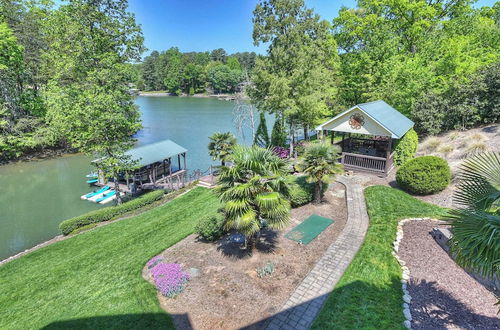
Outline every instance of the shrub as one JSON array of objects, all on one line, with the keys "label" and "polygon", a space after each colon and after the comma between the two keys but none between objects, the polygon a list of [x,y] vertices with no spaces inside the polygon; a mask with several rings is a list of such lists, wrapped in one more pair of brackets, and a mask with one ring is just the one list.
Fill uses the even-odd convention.
[{"label": "shrub", "polygon": [[78,228],[86,226],[90,224],[106,221],[130,211],[137,209],[152,203],[162,198],[164,194],[164,190],[158,190],[143,195],[135,199],[117,206],[113,206],[97,210],[63,221],[59,226],[60,229],[64,235],[68,235]]},{"label": "shrub", "polygon": [[290,149],[278,146],[277,147],[273,147],[273,153],[277,155],[279,157],[283,159],[285,159],[289,158],[289,150]]},{"label": "shrub", "polygon": [[404,164],[396,173],[396,179],[398,183],[403,189],[415,194],[422,194],[422,195],[435,193],[444,190],[449,185],[451,178],[451,172],[447,163],[444,159],[434,156],[423,156],[411,160]]},{"label": "shrub", "polygon": [[454,147],[451,145],[443,145],[437,150],[446,157],[451,153],[454,151]]},{"label": "shrub", "polygon": [[418,136],[414,129],[410,129],[401,139],[397,141],[394,150],[394,162],[397,166],[401,166],[409,160],[413,158],[417,150],[418,146]]},{"label": "shrub", "polygon": [[216,214],[218,215],[201,218],[195,227],[195,232],[200,237],[207,241],[212,242],[217,240],[225,234],[225,231],[223,227],[224,223],[224,216],[220,213]]},{"label": "shrub", "polygon": [[[301,206],[311,202],[314,198],[314,183],[308,183],[306,180],[306,176],[290,176],[287,178],[290,184],[290,201],[293,208]],[[323,188],[323,193],[328,189],[328,185],[324,183]]]}]

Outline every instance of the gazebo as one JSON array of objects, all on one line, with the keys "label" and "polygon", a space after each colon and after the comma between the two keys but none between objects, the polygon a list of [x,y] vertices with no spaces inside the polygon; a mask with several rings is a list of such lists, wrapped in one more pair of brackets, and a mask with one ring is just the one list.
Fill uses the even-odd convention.
[{"label": "gazebo", "polygon": [[370,102],[356,105],[331,119],[316,128],[319,133],[331,132],[331,143],[333,144],[335,140],[335,133],[337,132],[342,135],[342,140],[337,143],[341,146],[342,152],[341,162],[346,170],[361,171],[369,172],[387,175],[393,168],[393,139],[401,139],[405,133],[413,127],[414,123],[402,114],[382,100]]}]

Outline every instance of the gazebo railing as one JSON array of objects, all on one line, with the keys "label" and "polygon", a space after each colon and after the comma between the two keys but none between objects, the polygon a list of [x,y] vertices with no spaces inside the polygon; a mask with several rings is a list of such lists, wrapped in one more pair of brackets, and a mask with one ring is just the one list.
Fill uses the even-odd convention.
[{"label": "gazebo railing", "polygon": [[341,161],[346,169],[370,171],[371,172],[385,173],[389,171],[392,164],[392,155],[388,160],[384,157],[378,157],[366,155],[351,153],[343,152]]}]

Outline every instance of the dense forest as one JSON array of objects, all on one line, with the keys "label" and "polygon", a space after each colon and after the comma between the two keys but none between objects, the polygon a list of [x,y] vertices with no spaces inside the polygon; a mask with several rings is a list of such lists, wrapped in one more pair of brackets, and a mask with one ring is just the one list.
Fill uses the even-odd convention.
[{"label": "dense forest", "polygon": [[163,52],[152,51],[150,55],[146,57],[142,63],[136,65],[137,72],[135,84],[139,90],[150,91],[160,91],[164,90],[174,95],[204,93],[208,91],[212,93],[231,93],[237,91],[241,83],[249,80],[249,74],[255,64],[256,52],[244,52],[228,55],[225,50],[221,48],[208,52],[193,52],[181,53],[178,48],[173,47]]},{"label": "dense forest", "polygon": [[449,129],[466,128],[500,121],[499,93],[500,2],[491,7],[474,8],[472,0],[358,0],[356,8],[343,8],[331,23],[323,20],[300,0],[272,0],[259,2],[254,11],[253,43],[269,45],[264,55],[247,52],[228,55],[223,49],[183,53],[174,47],[162,52],[154,51],[144,58],[143,34],[125,0],[67,0],[55,5],[47,0],[0,0],[0,162],[46,150],[72,149],[88,153],[103,153],[118,162],[122,151],[130,146],[130,136],[140,128],[139,114],[129,90],[135,88],[146,91],[162,90],[176,95],[202,93],[231,93],[244,88],[252,103],[261,111],[272,113],[278,118],[275,130],[293,132],[302,127],[306,132],[323,120],[355,104],[381,98],[415,121],[419,134],[436,134]]}]

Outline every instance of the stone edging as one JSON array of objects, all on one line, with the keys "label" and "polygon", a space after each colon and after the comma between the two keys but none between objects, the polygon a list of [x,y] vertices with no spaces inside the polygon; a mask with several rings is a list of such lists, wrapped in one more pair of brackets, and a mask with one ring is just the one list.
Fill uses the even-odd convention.
[{"label": "stone edging", "polygon": [[408,281],[410,280],[410,271],[405,262],[398,255],[399,245],[403,237],[403,227],[404,223],[411,221],[434,220],[430,218],[410,218],[399,221],[397,228],[397,232],[396,239],[393,243],[393,249],[392,254],[396,259],[401,267],[402,273],[402,277],[401,284],[402,282],[403,300],[403,313],[405,317],[404,326],[408,329],[412,329],[411,325],[412,317],[410,309],[410,303],[412,299],[407,288]]}]

